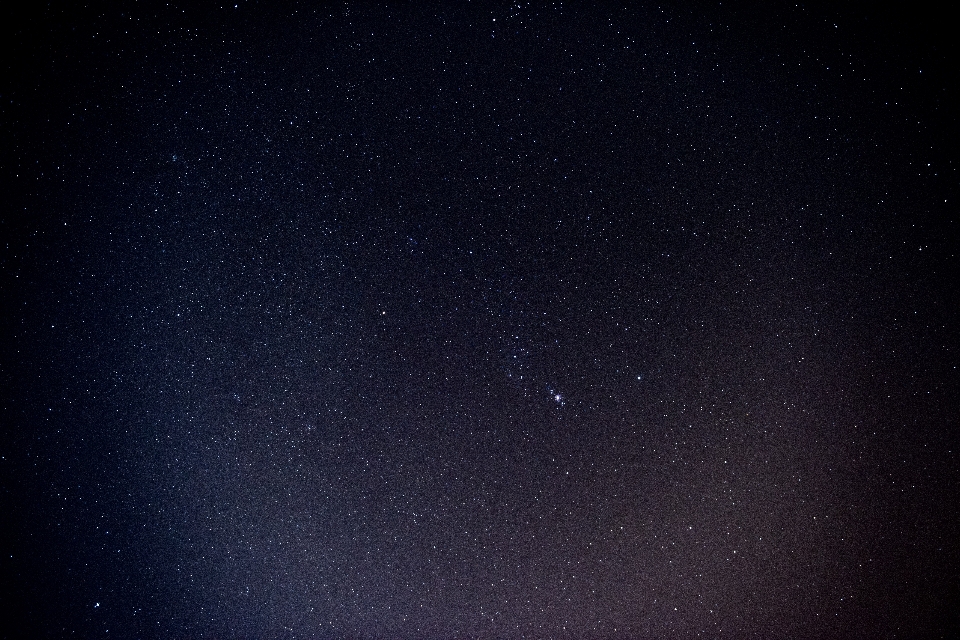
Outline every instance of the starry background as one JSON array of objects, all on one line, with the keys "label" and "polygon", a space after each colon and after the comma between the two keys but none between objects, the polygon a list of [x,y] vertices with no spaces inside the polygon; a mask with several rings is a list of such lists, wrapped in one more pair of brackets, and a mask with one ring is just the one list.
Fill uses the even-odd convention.
[{"label": "starry background", "polygon": [[2,387],[3,637],[408,638],[954,638],[960,628],[957,244],[957,55],[946,17],[916,4],[909,15],[789,4],[577,8],[560,4],[460,3],[384,8],[364,3],[279,8],[243,2],[209,7],[39,7],[15,18],[5,9],[0,131],[2,152]]}]

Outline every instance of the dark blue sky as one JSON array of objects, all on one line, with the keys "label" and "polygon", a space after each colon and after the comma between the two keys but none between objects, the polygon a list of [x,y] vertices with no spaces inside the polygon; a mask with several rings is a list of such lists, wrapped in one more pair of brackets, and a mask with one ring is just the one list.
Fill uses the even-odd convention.
[{"label": "dark blue sky", "polygon": [[39,8],[3,28],[16,54],[6,57],[0,91],[2,346],[3,603],[11,621],[5,636],[272,638],[715,638],[938,637],[960,630],[958,392],[956,52],[940,16],[776,4],[750,9],[721,5],[586,9],[560,4],[473,3],[387,9],[351,3],[283,9],[244,2],[211,8]]}]

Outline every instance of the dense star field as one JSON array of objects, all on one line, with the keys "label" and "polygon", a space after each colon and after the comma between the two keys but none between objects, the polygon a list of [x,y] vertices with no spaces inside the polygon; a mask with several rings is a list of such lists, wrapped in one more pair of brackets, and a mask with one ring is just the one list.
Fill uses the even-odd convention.
[{"label": "dense star field", "polygon": [[363,2],[294,7],[244,2],[219,7],[35,8],[26,16],[5,15],[0,117],[0,390],[2,637],[297,639],[936,638],[960,635],[960,339],[956,44],[944,16],[775,4],[585,8],[566,4],[448,3],[381,8]]}]

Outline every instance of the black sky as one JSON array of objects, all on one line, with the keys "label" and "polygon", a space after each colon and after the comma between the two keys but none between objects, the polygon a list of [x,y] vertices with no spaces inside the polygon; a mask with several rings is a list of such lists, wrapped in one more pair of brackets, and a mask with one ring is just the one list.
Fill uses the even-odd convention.
[{"label": "black sky", "polygon": [[6,9],[0,109],[0,184],[2,559],[2,637],[229,638],[936,638],[960,635],[960,499],[957,268],[957,55],[946,17],[916,4],[909,14],[788,4],[582,8],[567,4],[443,3],[428,7],[344,3],[300,8],[244,2],[217,7],[37,7],[15,17]]}]

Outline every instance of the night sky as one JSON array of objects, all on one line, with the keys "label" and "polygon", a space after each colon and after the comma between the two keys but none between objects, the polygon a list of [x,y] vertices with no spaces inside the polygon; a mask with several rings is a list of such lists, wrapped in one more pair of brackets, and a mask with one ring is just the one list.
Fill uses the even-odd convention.
[{"label": "night sky", "polygon": [[291,639],[935,638],[960,636],[960,249],[957,43],[946,16],[911,3],[911,14],[778,3],[736,8],[721,4],[580,7],[558,3],[323,4],[319,7],[242,3],[200,9],[166,6],[4,8],[0,98],[0,577],[0,637]]}]

